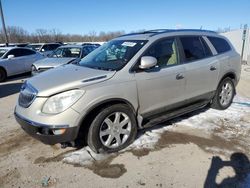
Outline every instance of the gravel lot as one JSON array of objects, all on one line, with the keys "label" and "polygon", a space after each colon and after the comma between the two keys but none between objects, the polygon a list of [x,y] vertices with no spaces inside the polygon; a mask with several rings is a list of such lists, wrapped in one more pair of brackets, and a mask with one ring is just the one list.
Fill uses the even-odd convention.
[{"label": "gravel lot", "polygon": [[237,95],[231,107],[225,111],[218,111],[211,109],[205,109],[186,115],[150,129],[141,131],[135,143],[123,151],[110,155],[97,155],[91,152],[88,147],[77,150],[73,148],[61,149],[59,145],[51,146],[45,145],[35,140],[26,134],[15,121],[13,114],[14,107],[17,100],[19,90],[22,83],[28,76],[12,78],[0,84],[0,187],[85,187],[178,187],[206,187],[227,186],[250,187],[250,149],[249,145],[250,121],[250,66],[242,66],[242,79],[237,88]]}]

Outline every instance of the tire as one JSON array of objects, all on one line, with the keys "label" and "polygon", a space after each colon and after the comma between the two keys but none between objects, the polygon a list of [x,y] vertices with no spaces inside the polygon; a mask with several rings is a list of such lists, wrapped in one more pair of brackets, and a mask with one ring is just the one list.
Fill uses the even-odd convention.
[{"label": "tire", "polygon": [[[228,108],[231,104],[233,100],[235,93],[235,86],[233,80],[230,78],[228,77],[221,81],[217,89],[214,97],[212,101],[211,106],[212,108],[220,110],[224,110]],[[224,102],[223,104],[223,100],[224,98]],[[229,89],[225,89],[228,88],[229,86]]]},{"label": "tire", "polygon": [[127,105],[123,104],[116,104],[102,109],[97,115],[92,122],[89,129],[87,137],[87,143],[92,150],[97,153],[103,153],[108,152],[106,153],[116,152],[126,147],[132,143],[135,139],[137,135],[137,125],[134,113],[132,111]]},{"label": "tire", "polygon": [[0,68],[0,82],[6,81],[5,80],[7,76],[6,73],[4,69]]}]

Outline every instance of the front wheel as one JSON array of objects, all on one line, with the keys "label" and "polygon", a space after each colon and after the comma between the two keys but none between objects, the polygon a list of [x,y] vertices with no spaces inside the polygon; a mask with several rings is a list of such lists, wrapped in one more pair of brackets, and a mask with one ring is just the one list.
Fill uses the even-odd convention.
[{"label": "front wheel", "polygon": [[115,152],[120,150],[126,147],[133,142],[137,134],[137,125],[134,113],[132,111],[127,105],[121,104],[116,104],[102,109],[92,122],[89,129],[87,140],[89,147],[94,151],[98,153],[103,152]]},{"label": "front wheel", "polygon": [[230,78],[225,78],[219,85],[217,89],[216,93],[212,101],[211,107],[215,109],[222,110],[227,109],[231,104],[233,100],[233,98],[235,94],[235,88],[233,80]]}]

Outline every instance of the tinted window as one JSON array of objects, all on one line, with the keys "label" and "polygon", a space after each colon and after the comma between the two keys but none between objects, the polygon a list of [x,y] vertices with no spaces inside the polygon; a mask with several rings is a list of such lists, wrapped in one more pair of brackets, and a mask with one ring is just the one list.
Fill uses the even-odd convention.
[{"label": "tinted window", "polygon": [[51,44],[50,47],[51,50],[53,50],[57,49],[60,45],[58,44]]},{"label": "tinted window", "polygon": [[158,66],[163,67],[164,67],[177,64],[178,63],[177,56],[178,58],[177,52],[176,43],[174,38],[169,38],[158,42],[151,47],[149,49],[144,56],[152,56],[156,58],[157,60]]},{"label": "tinted window", "polygon": [[210,51],[207,47],[202,44],[202,41],[200,37],[196,37],[191,36],[193,37],[180,37],[180,40],[182,44],[184,52],[185,57],[187,62],[201,59],[209,56],[210,54],[211,56],[211,52],[208,51]]},{"label": "tinted window", "polygon": [[42,50],[47,51],[51,51],[52,50],[50,46],[51,45],[44,45],[42,48]]},{"label": "tinted window", "polygon": [[221,38],[215,37],[207,37],[213,45],[216,50],[218,54],[232,50],[231,49],[231,48],[227,41]]},{"label": "tinted window", "polygon": [[14,55],[14,57],[18,57],[23,56],[23,50],[21,49],[12,49],[14,50],[10,50],[7,54],[6,57],[8,57],[8,55]]},{"label": "tinted window", "polygon": [[31,55],[35,54],[35,52],[31,50],[25,49],[21,50],[23,51],[23,55]]},{"label": "tinted window", "polygon": [[9,54],[10,55],[14,55],[14,57],[19,57],[24,56],[31,55],[35,54],[35,52],[31,50],[25,49],[13,49],[11,50],[7,53],[5,57],[7,58]]}]

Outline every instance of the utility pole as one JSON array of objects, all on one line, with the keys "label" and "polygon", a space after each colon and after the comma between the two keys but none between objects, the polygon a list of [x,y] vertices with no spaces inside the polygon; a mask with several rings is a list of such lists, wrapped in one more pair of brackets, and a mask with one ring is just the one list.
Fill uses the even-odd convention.
[{"label": "utility pole", "polygon": [[243,39],[242,50],[241,55],[241,59],[243,62],[244,50],[246,37],[248,25],[246,24],[245,23],[243,30],[242,41]]},{"label": "utility pole", "polygon": [[2,4],[1,0],[0,1],[0,12],[2,24],[3,30],[4,32],[6,45],[8,46],[9,41],[8,38],[6,29],[5,24],[3,12],[2,8]]}]

